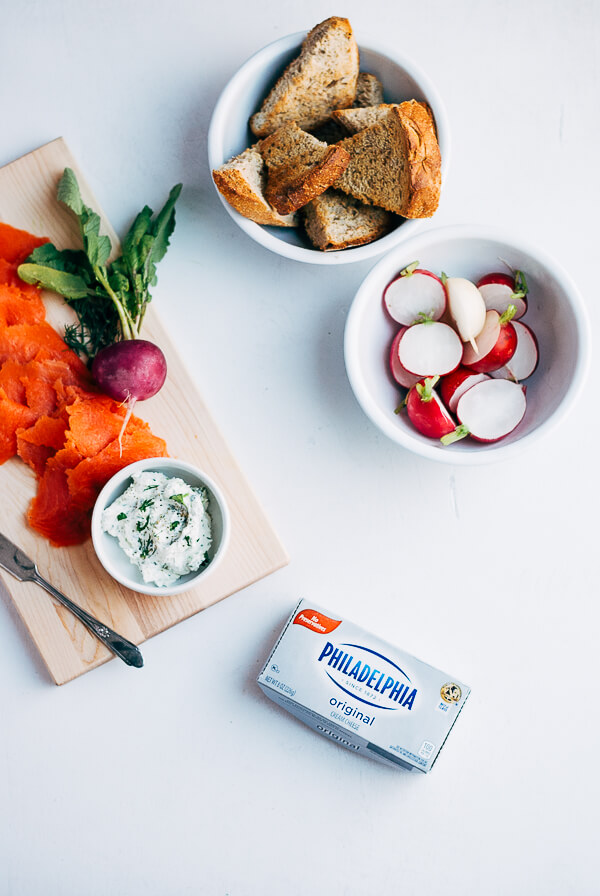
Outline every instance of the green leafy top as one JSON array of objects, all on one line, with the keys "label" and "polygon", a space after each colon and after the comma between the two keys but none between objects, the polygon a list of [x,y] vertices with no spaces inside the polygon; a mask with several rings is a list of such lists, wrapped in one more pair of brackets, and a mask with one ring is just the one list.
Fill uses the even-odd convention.
[{"label": "green leafy top", "polygon": [[112,247],[109,236],[100,233],[101,217],[84,203],[75,174],[70,168],[66,168],[58,185],[57,198],[78,217],[83,250],[59,250],[51,243],[38,247],[18,269],[19,276],[25,281],[59,293],[76,311],[80,323],[66,327],[64,340],[74,350],[91,358],[103,347],[119,340],[137,338],[151,297],[149,289],[157,283],[156,266],[166,253],[175,225],[174,207],[182,188],[181,183],[173,187],[163,209],[154,217],[148,205],[137,215],[123,242],[122,254],[109,264]]}]

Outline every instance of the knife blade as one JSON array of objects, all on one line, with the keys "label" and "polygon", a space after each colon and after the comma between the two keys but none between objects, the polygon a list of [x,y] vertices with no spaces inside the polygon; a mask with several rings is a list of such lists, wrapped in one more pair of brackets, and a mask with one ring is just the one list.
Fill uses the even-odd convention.
[{"label": "knife blade", "polygon": [[0,567],[22,582],[35,582],[43,588],[71,612],[103,643],[117,656],[128,665],[139,668],[143,667],[143,657],[137,646],[126,639],[84,610],[40,575],[34,562],[16,545],[0,532]]}]

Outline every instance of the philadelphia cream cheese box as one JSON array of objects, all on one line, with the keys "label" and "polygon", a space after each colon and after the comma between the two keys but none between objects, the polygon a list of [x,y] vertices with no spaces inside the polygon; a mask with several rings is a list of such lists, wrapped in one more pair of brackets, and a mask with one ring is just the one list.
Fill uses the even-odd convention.
[{"label": "philadelphia cream cheese box", "polygon": [[362,629],[305,600],[301,600],[290,617],[257,680],[260,687],[268,697],[324,736],[353,751],[393,766],[429,773],[470,692],[470,688],[460,681]]}]

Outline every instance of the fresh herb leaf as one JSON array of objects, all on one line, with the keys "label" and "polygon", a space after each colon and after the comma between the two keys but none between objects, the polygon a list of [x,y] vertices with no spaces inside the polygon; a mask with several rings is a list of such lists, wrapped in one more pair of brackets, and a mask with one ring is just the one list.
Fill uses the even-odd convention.
[{"label": "fresh herb leaf", "polygon": [[172,522],[170,526],[170,530],[172,531],[180,525],[180,520],[176,520]]},{"label": "fresh herb leaf", "polygon": [[76,177],[72,169],[66,168],[59,183],[57,193],[57,198],[77,215],[81,215],[84,207]]},{"label": "fresh herb leaf", "polygon": [[185,506],[184,498],[187,497],[188,493],[184,494],[180,494],[172,495],[170,499]]},{"label": "fresh herb leaf", "polygon": [[154,503],[154,499],[148,498],[141,502],[139,506],[139,510],[142,512],[146,510]]},{"label": "fresh herb leaf", "polygon": [[18,272],[21,279],[30,284],[35,284],[52,291],[57,292],[67,299],[79,299],[88,295],[88,286],[82,277],[54,268],[31,263],[27,263],[20,265]]},{"label": "fresh herb leaf", "polygon": [[152,540],[152,536],[148,536],[146,539],[138,538],[138,543],[140,554],[140,559],[145,559],[156,551],[156,547]]},{"label": "fresh herb leaf", "polygon": [[151,299],[149,287],[156,284],[156,264],[165,256],[175,225],[174,207],[182,188],[181,184],[174,186],[163,208],[155,217],[148,205],[137,215],[123,242],[123,254],[109,263],[112,247],[110,238],[101,232],[101,217],[84,203],[75,174],[70,168],[66,168],[58,185],[57,198],[78,217],[83,250],[59,250],[51,243],[38,247],[19,268],[19,274],[25,281],[59,293],[72,305],[80,322],[66,327],[65,340],[72,349],[92,360],[100,349],[122,339],[138,338],[147,306]]},{"label": "fresh herb leaf", "polygon": [[127,518],[127,514],[122,512],[117,515],[117,520],[120,521],[121,521]]}]

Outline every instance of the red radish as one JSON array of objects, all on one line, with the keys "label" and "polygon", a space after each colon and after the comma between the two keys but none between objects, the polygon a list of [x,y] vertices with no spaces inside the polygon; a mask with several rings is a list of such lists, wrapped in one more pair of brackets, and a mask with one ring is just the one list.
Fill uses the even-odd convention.
[{"label": "red radish", "polygon": [[439,320],[445,312],[446,306],[446,294],[441,280],[433,273],[423,269],[419,269],[417,261],[403,269],[398,276],[386,287],[383,296],[385,306],[392,319],[405,326],[409,326],[424,317],[434,320]]},{"label": "red radish", "polygon": [[403,333],[399,341],[398,350],[399,361],[408,372],[422,376],[442,375],[450,372],[458,366],[461,360],[463,352],[463,347],[459,338],[454,330],[449,325],[433,321],[426,321],[407,328]]},{"label": "red radish", "polygon": [[394,379],[400,386],[409,389],[417,383],[421,377],[411,373],[406,370],[401,363],[399,358],[398,351],[399,342],[407,327],[402,327],[395,336],[391,346],[389,363],[391,372]]},{"label": "red radish", "polygon": [[517,346],[512,358],[502,367],[492,373],[492,377],[511,379],[518,382],[532,375],[537,367],[539,359],[539,350],[537,340],[531,329],[521,322],[515,321],[513,325],[517,336]]},{"label": "red radish", "polygon": [[515,304],[514,320],[519,320],[527,310],[527,297],[528,289],[525,277],[522,271],[516,271],[515,277],[502,273],[491,273],[483,277],[478,281],[477,285],[484,299],[487,310],[496,310],[500,315],[505,312],[510,304]]},{"label": "red radish", "polygon": [[442,400],[451,413],[455,413],[458,402],[461,396],[471,387],[489,378],[487,374],[483,373],[475,373],[471,370],[461,366],[459,366],[456,370],[443,377],[441,381],[440,390]]},{"label": "red radish", "polygon": [[431,378],[426,378],[417,383],[409,392],[406,399],[406,406],[408,417],[418,431],[427,436],[436,439],[455,431],[456,424],[433,389],[440,377],[436,376]]},{"label": "red radish", "polygon": [[119,436],[119,445],[137,400],[145,400],[156,394],[165,383],[167,368],[165,356],[158,346],[146,340],[133,339],[115,343],[100,350],[95,357],[92,366],[92,373],[100,389],[110,397],[125,404],[128,410]]},{"label": "red radish", "polygon": [[501,317],[496,310],[491,310],[486,313],[484,326],[477,338],[477,353],[470,344],[465,347],[462,362],[464,366],[477,373],[487,373],[498,369],[503,366],[511,359],[515,352],[517,344],[517,336],[513,325],[510,321],[515,309],[515,305],[511,305]]},{"label": "red radish", "polygon": [[484,326],[486,311],[484,300],[474,283],[464,278],[447,278],[444,274],[442,278],[446,289],[450,314],[456,326],[462,342],[470,342],[473,349],[477,353],[476,338]]},{"label": "red radish", "polygon": [[491,378],[474,386],[465,392],[458,402],[456,413],[460,423],[454,432],[443,437],[442,442],[447,445],[468,435],[480,442],[494,442],[505,437],[515,429],[525,415],[526,403],[524,388],[509,380]]}]

